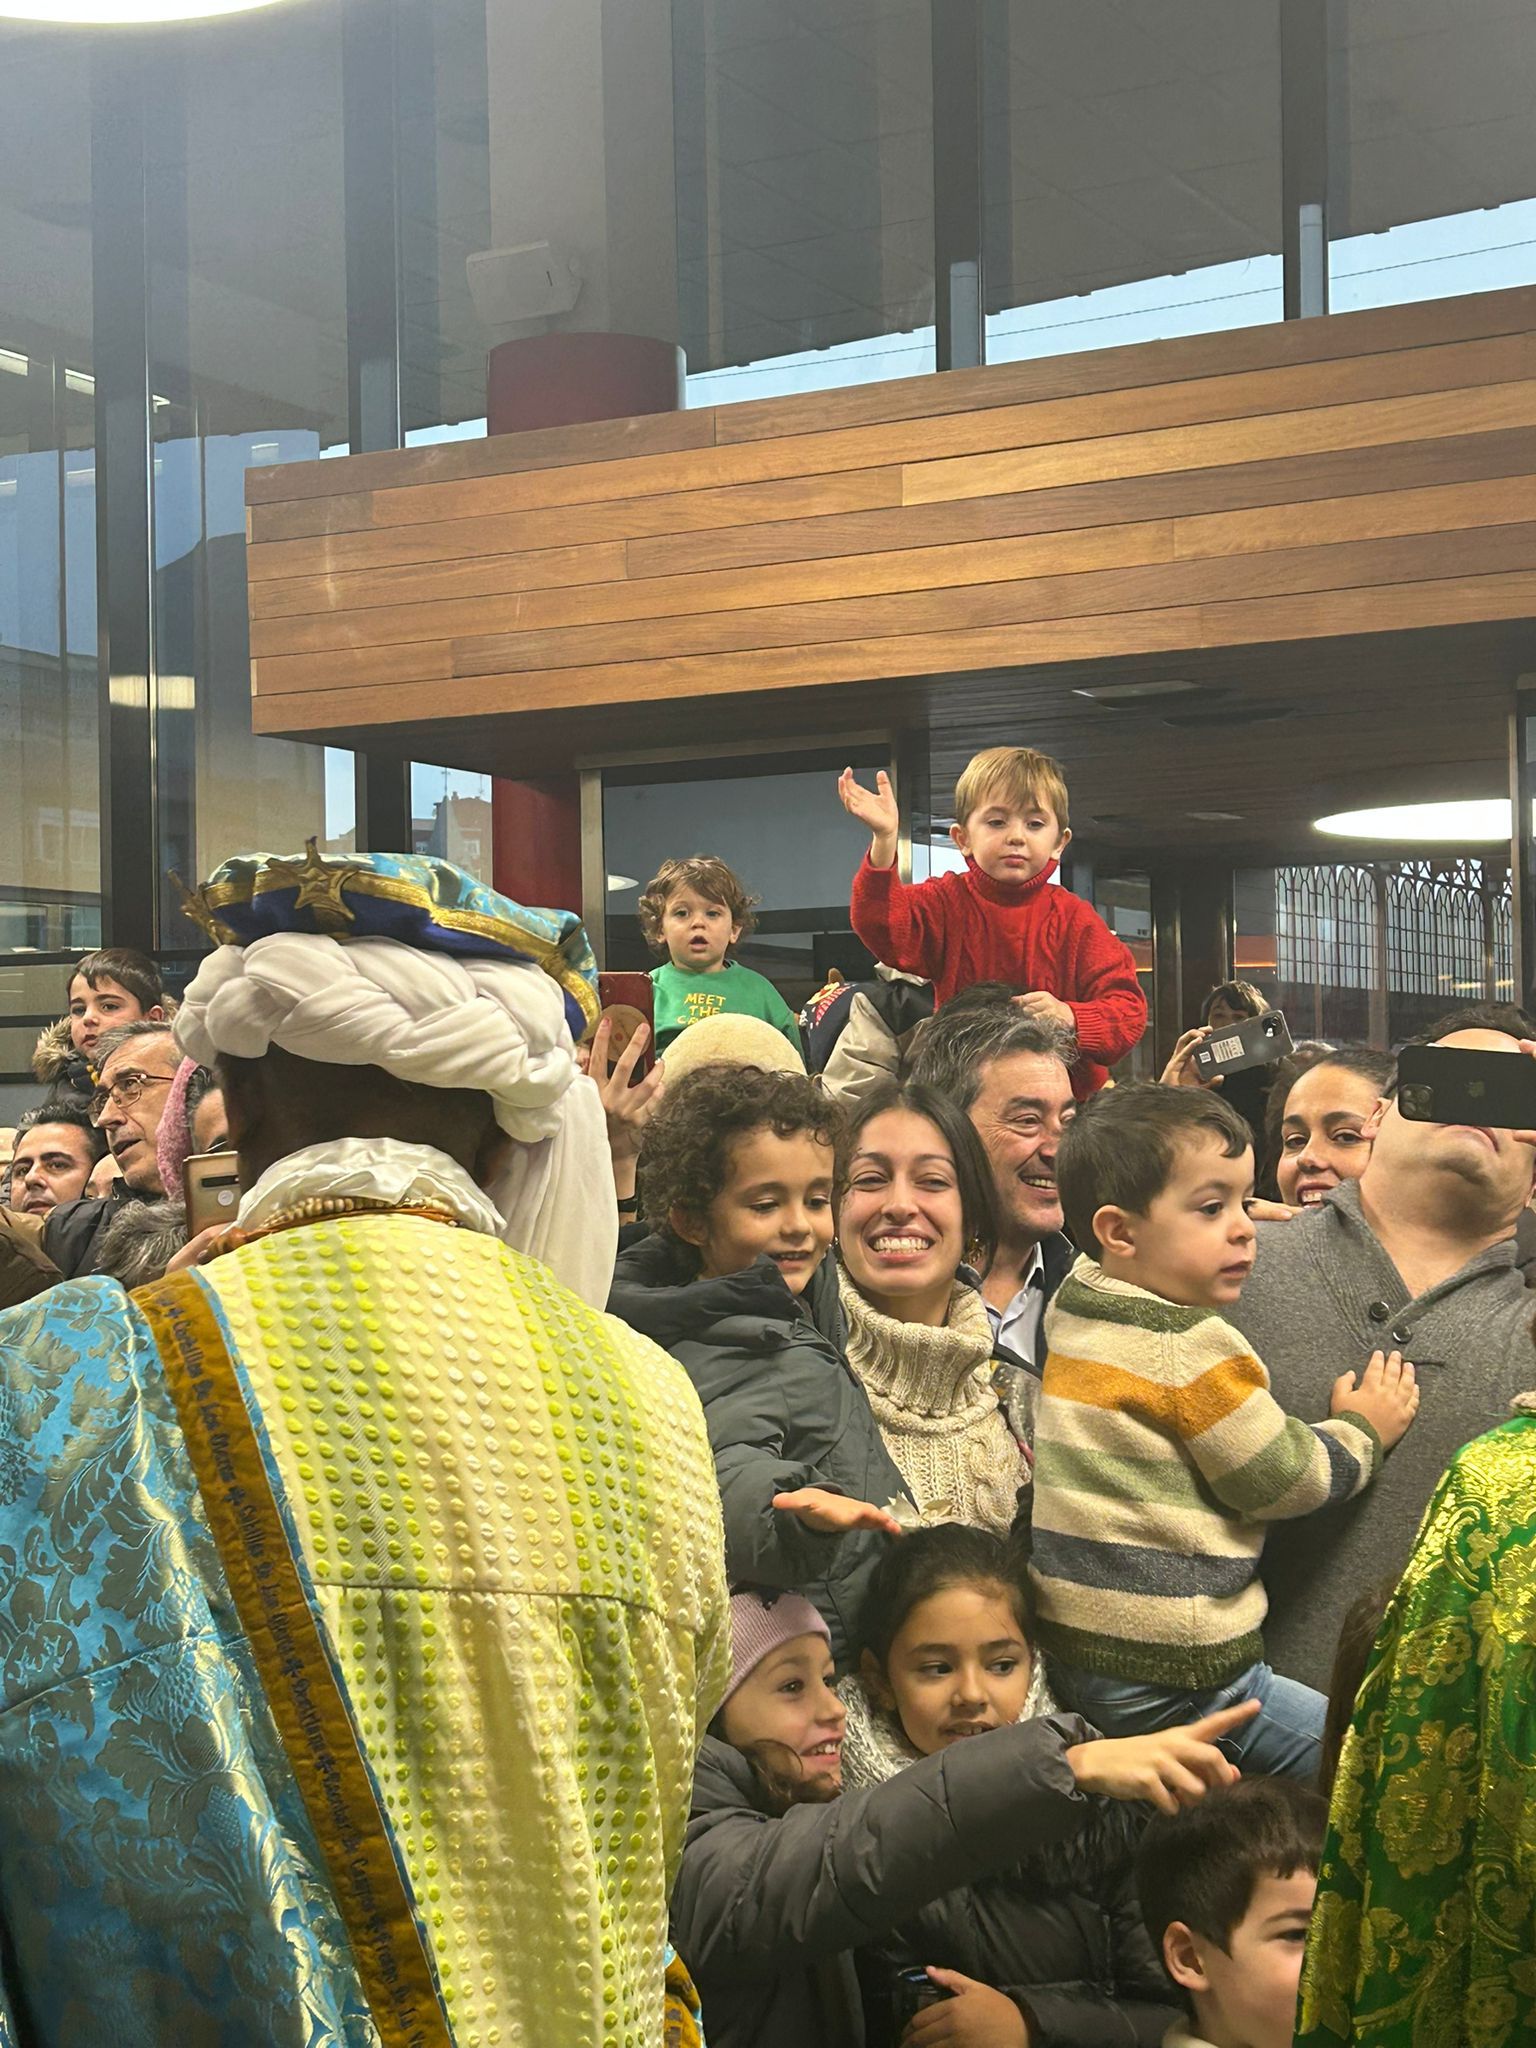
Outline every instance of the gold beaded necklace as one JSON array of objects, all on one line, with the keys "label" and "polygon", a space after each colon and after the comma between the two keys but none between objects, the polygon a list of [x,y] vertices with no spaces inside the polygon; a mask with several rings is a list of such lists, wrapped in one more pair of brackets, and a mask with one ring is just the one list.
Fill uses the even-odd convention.
[{"label": "gold beaded necklace", "polygon": [[444,1205],[427,1202],[395,1204],[383,1199],[363,1196],[317,1196],[304,1199],[279,1210],[261,1224],[244,1229],[237,1225],[226,1235],[229,1248],[290,1228],[349,1215],[381,1215],[412,1216],[451,1227],[460,1227],[460,1219]]}]

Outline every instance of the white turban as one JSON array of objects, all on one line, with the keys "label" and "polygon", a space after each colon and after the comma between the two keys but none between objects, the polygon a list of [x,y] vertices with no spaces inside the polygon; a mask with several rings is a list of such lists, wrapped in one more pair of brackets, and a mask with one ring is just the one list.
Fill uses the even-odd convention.
[{"label": "white turban", "polygon": [[612,1274],[617,1224],[604,1114],[595,1085],[578,1071],[561,987],[538,966],[460,958],[377,936],[348,941],[301,933],[262,937],[245,946],[220,945],[202,964],[175,1019],[175,1034],[183,1052],[206,1066],[217,1053],[257,1059],[273,1045],[320,1064],[380,1067],[408,1083],[483,1091],[493,1099],[498,1125],[516,1141],[506,1173],[487,1192],[505,1220],[504,1241],[549,1265],[559,1279],[594,1307],[605,1308]]}]

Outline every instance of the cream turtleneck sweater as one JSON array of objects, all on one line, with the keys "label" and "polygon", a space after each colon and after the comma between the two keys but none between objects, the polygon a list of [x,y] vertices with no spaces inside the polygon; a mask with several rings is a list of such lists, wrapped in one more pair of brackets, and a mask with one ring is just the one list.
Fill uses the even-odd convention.
[{"label": "cream turtleneck sweater", "polygon": [[1006,1533],[1014,1520],[1017,1493],[1028,1477],[1027,1459],[1008,1428],[992,1384],[992,1333],[982,1298],[974,1288],[956,1281],[943,1327],[901,1322],[878,1312],[840,1269],[841,1298],[848,1326],[847,1361],[866,1391],[883,1438],[926,1523],[953,1520]]}]

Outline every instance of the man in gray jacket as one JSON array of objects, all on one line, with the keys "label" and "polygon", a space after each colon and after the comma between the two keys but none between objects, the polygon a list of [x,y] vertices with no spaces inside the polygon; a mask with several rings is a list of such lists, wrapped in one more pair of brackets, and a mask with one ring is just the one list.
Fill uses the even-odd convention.
[{"label": "man in gray jacket", "polygon": [[[1284,1409],[1307,1420],[1327,1415],[1331,1383],[1346,1369],[1359,1372],[1375,1348],[1398,1348],[1416,1364],[1421,1393],[1419,1414],[1372,1487],[1352,1502],[1270,1528],[1263,1565],[1271,1603],[1265,1635],[1268,1660],[1286,1675],[1326,1690],[1342,1616],[1358,1593],[1401,1572],[1432,1491],[1459,1446],[1508,1418],[1511,1397],[1536,1385],[1532,1298],[1515,1263],[1515,1225],[1532,1194],[1536,1133],[1408,1122],[1393,1099],[1377,1112],[1371,1161],[1359,1182],[1344,1182],[1321,1205],[1286,1222],[1260,1223],[1255,1270],[1230,1318],[1253,1343]],[[1433,1043],[1520,1055],[1521,1041],[1536,1039],[1536,1023],[1514,1007],[1489,1005],[1452,1014],[1430,1036]]]}]

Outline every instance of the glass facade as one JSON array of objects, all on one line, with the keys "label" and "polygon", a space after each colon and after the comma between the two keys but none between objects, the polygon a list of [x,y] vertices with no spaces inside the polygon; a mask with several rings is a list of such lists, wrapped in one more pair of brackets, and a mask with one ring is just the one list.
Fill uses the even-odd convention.
[{"label": "glass facade", "polygon": [[101,841],[98,765],[94,407],[90,214],[90,96],[77,65],[54,36],[9,27],[0,40],[0,358],[0,817],[0,1073],[24,1073],[38,1029],[62,1010],[65,960],[100,941],[102,920]]},{"label": "glass facade", "polygon": [[776,391],[915,374],[934,368],[932,110],[929,8],[922,0],[673,0],[674,100],[680,337],[688,357],[694,404],[761,395],[765,386],[752,367],[772,360]]},{"label": "glass facade", "polygon": [[328,852],[346,849],[350,807],[329,803],[324,749],[251,734],[250,638],[245,556],[244,478],[247,468],[346,453],[348,435],[340,16],[327,8],[295,13],[280,41],[256,18],[232,20],[230,38],[184,37],[153,74],[149,332],[153,425],[153,702],[161,948],[198,948],[200,937],[182,915],[173,875],[198,876],[241,848],[298,846],[313,833]]},{"label": "glass facade", "polygon": [[1332,140],[1330,308],[1337,312],[1536,282],[1536,32],[1525,0],[1481,0],[1473,7],[1456,0],[1347,0],[1335,57],[1338,133]]},{"label": "glass facade", "polygon": [[989,39],[984,200],[988,361],[1015,360],[1276,320],[1282,318],[1279,0],[1081,0],[1066,8],[1050,0],[1002,0],[986,10]]},{"label": "glass facade", "polygon": [[1336,864],[1242,871],[1236,876],[1237,972],[1285,1012],[1294,1039],[1398,1046],[1458,1004],[1514,1000],[1512,896],[1508,863],[1477,859]]},{"label": "glass facade", "polygon": [[868,782],[892,761],[885,748],[856,747],[822,755],[798,753],[769,762],[741,757],[694,761],[672,770],[655,767],[607,771],[602,782],[607,901],[605,966],[611,971],[646,969],[656,963],[639,929],[638,896],[666,859],[708,852],[728,862],[752,896],[765,899],[753,932],[733,957],[772,980],[797,1011],[834,968],[851,978],[871,974],[874,962],[852,934],[848,908],[849,883],[870,842],[868,832],[837,803],[834,779],[849,764]]}]

